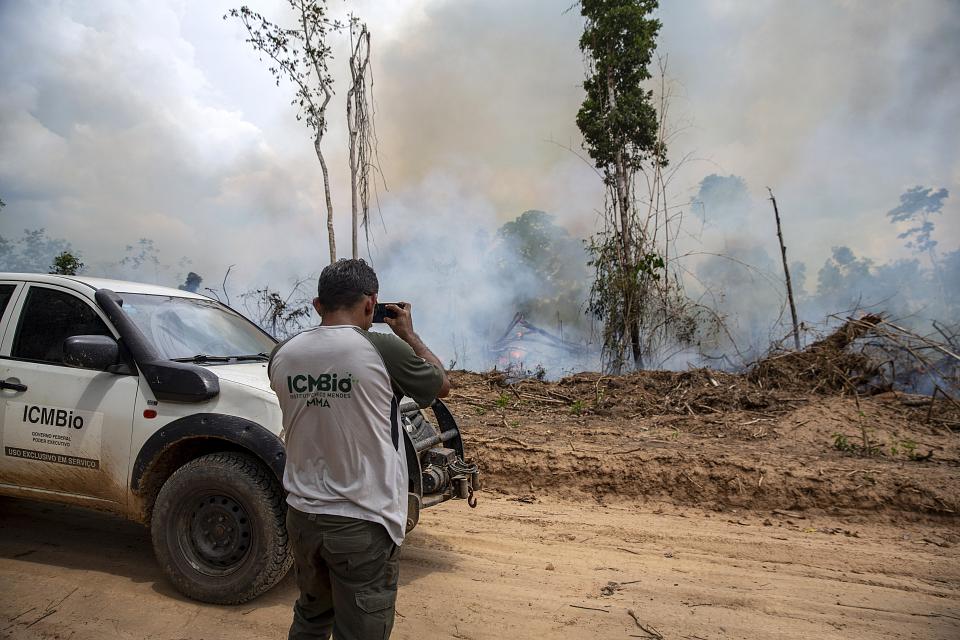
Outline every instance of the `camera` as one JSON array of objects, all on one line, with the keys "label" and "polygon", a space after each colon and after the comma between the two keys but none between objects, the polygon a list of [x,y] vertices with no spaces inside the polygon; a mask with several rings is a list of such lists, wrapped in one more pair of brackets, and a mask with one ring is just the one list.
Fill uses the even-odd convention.
[{"label": "camera", "polygon": [[372,323],[383,323],[385,318],[396,318],[396,313],[386,308],[388,304],[392,304],[404,309],[406,304],[402,303],[376,303]]}]

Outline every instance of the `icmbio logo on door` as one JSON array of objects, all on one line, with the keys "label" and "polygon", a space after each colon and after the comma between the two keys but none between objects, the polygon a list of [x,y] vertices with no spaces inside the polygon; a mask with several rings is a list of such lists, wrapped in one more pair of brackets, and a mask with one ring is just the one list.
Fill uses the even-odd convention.
[{"label": "icmbio logo on door", "polygon": [[5,456],[33,462],[48,462],[92,469],[99,469],[101,454],[101,433],[103,414],[99,412],[84,411],[73,408],[37,405],[8,401],[5,415],[3,437],[3,451]]}]

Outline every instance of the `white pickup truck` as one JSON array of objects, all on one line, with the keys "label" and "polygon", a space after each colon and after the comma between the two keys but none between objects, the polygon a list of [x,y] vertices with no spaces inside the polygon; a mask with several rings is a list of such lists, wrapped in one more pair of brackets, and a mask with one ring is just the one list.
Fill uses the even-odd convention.
[{"label": "white pickup truck", "polygon": [[[150,526],[156,560],[177,589],[196,600],[224,604],[247,602],[276,584],[291,566],[284,523],[286,506],[281,480],[285,457],[280,410],[266,373],[267,357],[277,341],[241,315],[217,301],[189,292],[144,284],[70,276],[0,273],[0,494],[86,506],[116,513]],[[474,505],[473,490],[479,486],[476,466],[466,462],[458,427],[446,407],[438,401],[432,408],[435,425],[412,403],[401,406],[410,479],[408,530],[417,524],[420,510],[452,498],[465,498]]]}]

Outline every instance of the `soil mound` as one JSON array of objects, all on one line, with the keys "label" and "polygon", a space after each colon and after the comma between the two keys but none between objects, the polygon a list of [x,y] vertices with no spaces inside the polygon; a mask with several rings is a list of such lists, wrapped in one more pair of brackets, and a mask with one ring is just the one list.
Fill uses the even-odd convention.
[{"label": "soil mound", "polygon": [[512,381],[502,373],[453,372],[454,390],[448,403],[462,426],[469,454],[481,463],[486,488],[520,498],[539,494],[588,496],[598,501],[647,500],[714,508],[774,509],[881,514],[890,518],[954,518],[960,510],[960,445],[954,429],[960,426],[960,408],[950,401],[889,392],[864,397],[847,391],[863,361],[838,356],[858,335],[861,325],[848,326],[800,354],[769,358],[743,376],[700,368],[682,372],[646,371],[617,377],[584,372],[555,382],[532,379]]}]

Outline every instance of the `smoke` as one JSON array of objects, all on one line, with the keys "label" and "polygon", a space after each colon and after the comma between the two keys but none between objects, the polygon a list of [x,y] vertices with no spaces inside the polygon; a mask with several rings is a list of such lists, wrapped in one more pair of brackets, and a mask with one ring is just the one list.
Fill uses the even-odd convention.
[{"label": "smoke", "polygon": [[[777,193],[802,319],[810,324],[855,305],[892,309],[898,317],[957,318],[960,173],[960,5],[951,0],[918,3],[842,0],[802,3],[662,2],[660,51],[675,85],[672,204],[689,212],[679,241],[687,292],[722,312],[739,349],[749,358],[786,332],[782,268],[766,186]],[[227,288],[235,304],[240,292],[269,285],[285,294],[297,280],[315,278],[327,255],[322,184],[307,133],[289,109],[290,88],[276,87],[237,26],[220,18],[234,2],[0,3],[0,198],[0,233],[16,255],[25,229],[45,228],[50,249],[69,245],[88,264],[87,272],[179,286],[192,271],[218,291],[231,264]],[[382,296],[413,301],[418,329],[446,362],[480,369],[487,347],[522,309],[545,330],[590,343],[592,324],[582,312],[590,277],[578,241],[595,231],[604,189],[590,162],[577,156],[581,140],[573,120],[582,97],[583,64],[577,43],[582,24],[576,11],[546,0],[516,3],[499,0],[373,0],[354,4],[374,34],[374,92],[384,184],[379,185],[369,258],[381,274]],[[557,260],[584,269],[558,277],[565,293],[517,248],[497,236],[503,224],[532,209],[547,211],[573,242],[555,238]],[[349,191],[342,113],[333,111],[327,138],[341,255],[349,242]],[[949,193],[926,219],[893,220],[901,196],[916,186]],[[282,1],[256,3],[265,15],[282,15]],[[334,67],[341,89],[345,57],[338,43]],[[733,352],[728,344],[704,345],[710,354]],[[936,243],[933,255],[905,242]],[[47,259],[31,249],[34,268]]]},{"label": "smoke", "polygon": [[[381,301],[411,301],[416,329],[445,362],[458,368],[486,369],[494,363],[489,350],[508,327],[516,312],[524,313],[528,320],[558,335],[565,329],[566,342],[589,342],[589,324],[584,316],[582,303],[586,296],[586,256],[581,243],[557,226],[543,212],[526,212],[512,225],[500,225],[496,209],[481,192],[468,189],[444,172],[428,175],[418,187],[395,195],[384,208],[383,217],[392,221],[390,230],[370,253],[379,274]],[[515,363],[531,370],[543,361],[536,359]],[[573,362],[560,362],[560,368],[573,369]]]},{"label": "smoke", "polygon": [[[695,194],[702,176],[714,173],[740,175],[760,199],[769,185],[777,195],[792,256],[811,264],[822,264],[836,244],[882,258],[910,256],[883,225],[882,216],[906,189],[917,184],[944,186],[955,193],[960,175],[960,134],[954,124],[960,116],[960,4],[945,0],[921,4],[895,2],[741,3],[662,3],[661,51],[670,54],[668,71],[680,86],[681,96],[673,108],[689,126],[671,147],[674,159],[689,151],[702,160],[689,163],[679,193]],[[960,219],[945,220],[941,233],[947,238],[960,238]],[[769,239],[768,226],[746,228],[740,232]]]},{"label": "smoke", "polygon": [[[955,267],[960,261],[960,247],[955,239],[948,238],[929,217],[952,204],[947,190],[916,186],[905,191],[891,210],[877,213],[878,236],[885,231],[884,241],[900,240],[912,253],[911,257],[882,259],[858,254],[849,245],[833,244],[829,256],[818,266],[795,261],[789,266],[801,324],[814,329],[844,321],[845,316],[867,311],[885,313],[893,320],[927,333],[935,320],[953,326],[960,315],[960,274]],[[742,177],[710,175],[703,179],[692,208],[702,214],[704,233],[687,244],[695,248],[688,254],[698,261],[691,289],[724,318],[729,338],[706,348],[708,358],[736,352],[742,364],[756,359],[792,329],[787,309],[783,267],[775,234],[771,202],[751,196]],[[952,248],[941,258],[934,250],[940,237]],[[807,285],[807,270],[815,272],[817,280]],[[767,228],[765,237],[756,231]]]}]

